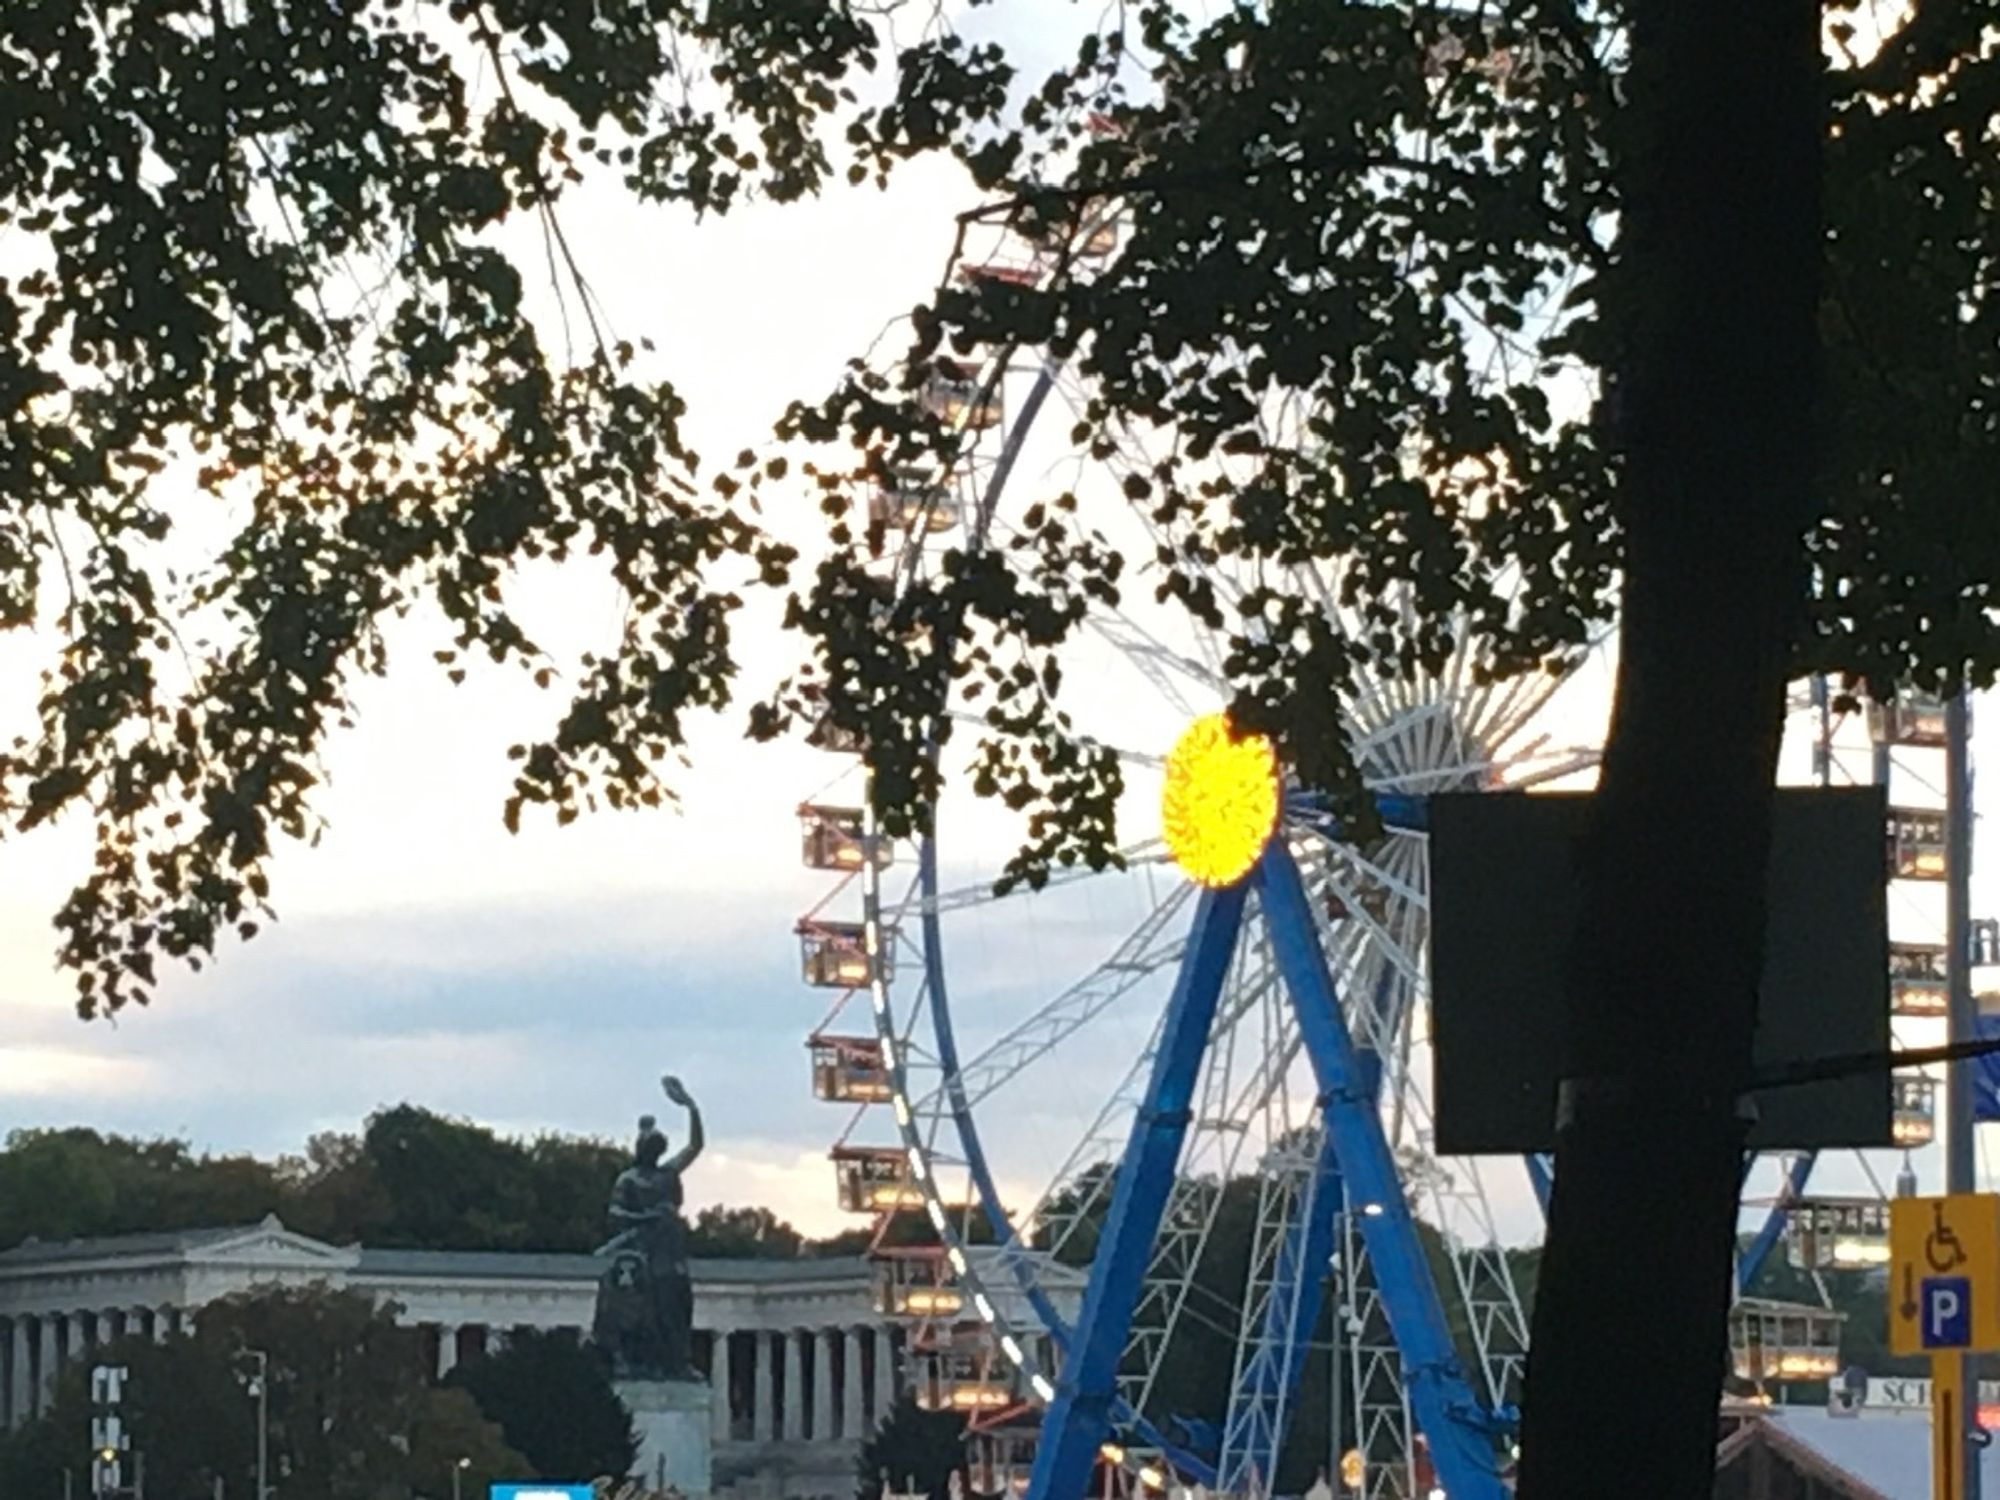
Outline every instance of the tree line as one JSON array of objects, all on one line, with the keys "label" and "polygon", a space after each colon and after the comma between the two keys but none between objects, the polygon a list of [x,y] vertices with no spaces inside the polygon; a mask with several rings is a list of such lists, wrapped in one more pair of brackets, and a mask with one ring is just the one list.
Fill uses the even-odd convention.
[{"label": "tree line", "polygon": [[[0,1154],[0,1250],[33,1238],[44,1241],[251,1223],[273,1213],[294,1231],[334,1243],[438,1250],[588,1252],[606,1240],[605,1204],[611,1183],[628,1158],[625,1149],[604,1140],[552,1133],[521,1139],[405,1103],[373,1113],[360,1130],[312,1136],[301,1153],[268,1160],[251,1155],[198,1153],[181,1139],[135,1139],[84,1127],[21,1129],[10,1133]],[[705,1257],[769,1258],[856,1253],[867,1245],[866,1229],[813,1240],[763,1207],[710,1206],[695,1215],[690,1226],[692,1254]]]}]

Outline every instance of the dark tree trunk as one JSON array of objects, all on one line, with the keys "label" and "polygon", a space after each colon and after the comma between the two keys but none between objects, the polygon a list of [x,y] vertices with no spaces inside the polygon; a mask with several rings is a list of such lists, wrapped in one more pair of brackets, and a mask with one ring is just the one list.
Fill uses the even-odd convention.
[{"label": "dark tree trunk", "polygon": [[1628,539],[1615,705],[1585,867],[1585,897],[1570,980],[1568,1082],[1527,1379],[1522,1500],[1655,1496],[1689,1500],[1711,1493],[1744,1126],[1738,1103],[1750,1071],[1764,925],[1763,885],[1789,660],[1802,616],[1806,574],[1801,532],[1812,511],[1816,451],[1822,101],[1818,6],[1811,0],[1635,0],[1619,258],[1602,302],[1620,350],[1613,408],[1625,456],[1618,511]]}]

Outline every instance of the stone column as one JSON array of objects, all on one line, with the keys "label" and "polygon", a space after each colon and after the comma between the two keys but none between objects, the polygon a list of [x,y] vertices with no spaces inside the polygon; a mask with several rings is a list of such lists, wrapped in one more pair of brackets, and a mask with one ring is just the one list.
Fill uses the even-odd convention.
[{"label": "stone column", "polygon": [[875,1354],[873,1421],[878,1424],[885,1418],[893,1407],[895,1398],[895,1369],[896,1355],[888,1326],[878,1326],[873,1330]]},{"label": "stone column", "polygon": [[805,1336],[802,1330],[788,1330],[781,1335],[784,1359],[784,1384],[782,1433],[785,1441],[803,1441],[806,1410],[801,1339]]},{"label": "stone column", "polygon": [[733,1434],[731,1345],[732,1331],[726,1328],[717,1328],[711,1334],[711,1359],[709,1376],[711,1389],[711,1435],[713,1444],[720,1445],[732,1440]]},{"label": "stone column", "polygon": [[32,1418],[34,1408],[30,1364],[30,1338],[27,1320],[22,1316],[12,1318],[9,1339],[9,1361],[8,1424],[10,1428],[19,1428]]},{"label": "stone column", "polygon": [[840,1437],[851,1440],[860,1439],[866,1435],[863,1400],[864,1394],[864,1368],[861,1329],[852,1325],[844,1330],[844,1347]]},{"label": "stone column", "polygon": [[162,1307],[151,1310],[153,1337],[156,1344],[165,1344],[172,1335],[174,1312],[172,1308]]},{"label": "stone column", "polygon": [[84,1357],[87,1349],[85,1319],[90,1315],[78,1312],[72,1312],[64,1315],[64,1365],[75,1363]]},{"label": "stone column", "polygon": [[771,1336],[767,1331],[759,1330],[752,1334],[755,1350],[755,1372],[753,1396],[753,1439],[758,1442],[770,1442],[774,1436],[774,1399]]},{"label": "stone column", "polygon": [[58,1332],[54,1314],[44,1314],[39,1317],[39,1356],[36,1385],[36,1414],[45,1413],[51,1404],[59,1365]]},{"label": "stone column", "polygon": [[127,1310],[125,1319],[127,1335],[135,1339],[148,1337],[149,1310],[141,1307]]},{"label": "stone column", "polygon": [[440,1324],[436,1376],[441,1381],[455,1368],[458,1360],[458,1340],[459,1330],[457,1325]]},{"label": "stone column", "polygon": [[825,1442],[833,1437],[833,1389],[832,1344],[834,1336],[832,1330],[811,1330],[806,1336],[811,1340],[813,1352],[813,1393],[810,1437],[815,1442]]}]

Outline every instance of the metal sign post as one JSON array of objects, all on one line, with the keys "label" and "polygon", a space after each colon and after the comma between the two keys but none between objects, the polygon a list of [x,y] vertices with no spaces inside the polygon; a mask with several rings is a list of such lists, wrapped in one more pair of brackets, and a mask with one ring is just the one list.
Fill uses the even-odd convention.
[{"label": "metal sign post", "polygon": [[1967,1446],[1966,1435],[1968,1424],[1965,1373],[1967,1362],[1965,1355],[1955,1353],[1935,1357],[1932,1362],[1932,1500],[1966,1500]]},{"label": "metal sign post", "polygon": [[[1973,825],[1970,760],[1970,708],[1967,694],[1960,690],[1945,705],[1946,771],[1946,820],[1948,1040],[1966,1042],[1977,1035],[1976,1012],[1970,981],[1972,946],[1969,900]],[[1946,1089],[1946,1192],[1969,1195],[1975,1187],[1974,1114],[1975,1063],[1964,1059],[1948,1066]],[[1966,1463],[1974,1425],[1960,1400],[1959,1487],[1937,1491],[1958,1500],[1979,1500],[1979,1474]],[[1950,1356],[1957,1367],[1954,1378],[1961,1395],[1968,1384],[1965,1355]]]}]

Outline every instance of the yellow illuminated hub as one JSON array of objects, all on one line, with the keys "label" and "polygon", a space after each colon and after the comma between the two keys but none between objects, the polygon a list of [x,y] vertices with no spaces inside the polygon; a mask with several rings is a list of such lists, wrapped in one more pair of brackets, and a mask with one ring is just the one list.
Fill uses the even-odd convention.
[{"label": "yellow illuminated hub", "polygon": [[1277,825],[1280,794],[1275,752],[1269,740],[1260,735],[1232,736],[1226,714],[1212,714],[1196,720],[1182,735],[1167,758],[1161,809],[1163,837],[1172,858],[1195,881],[1210,888],[1231,886],[1249,873]]}]

